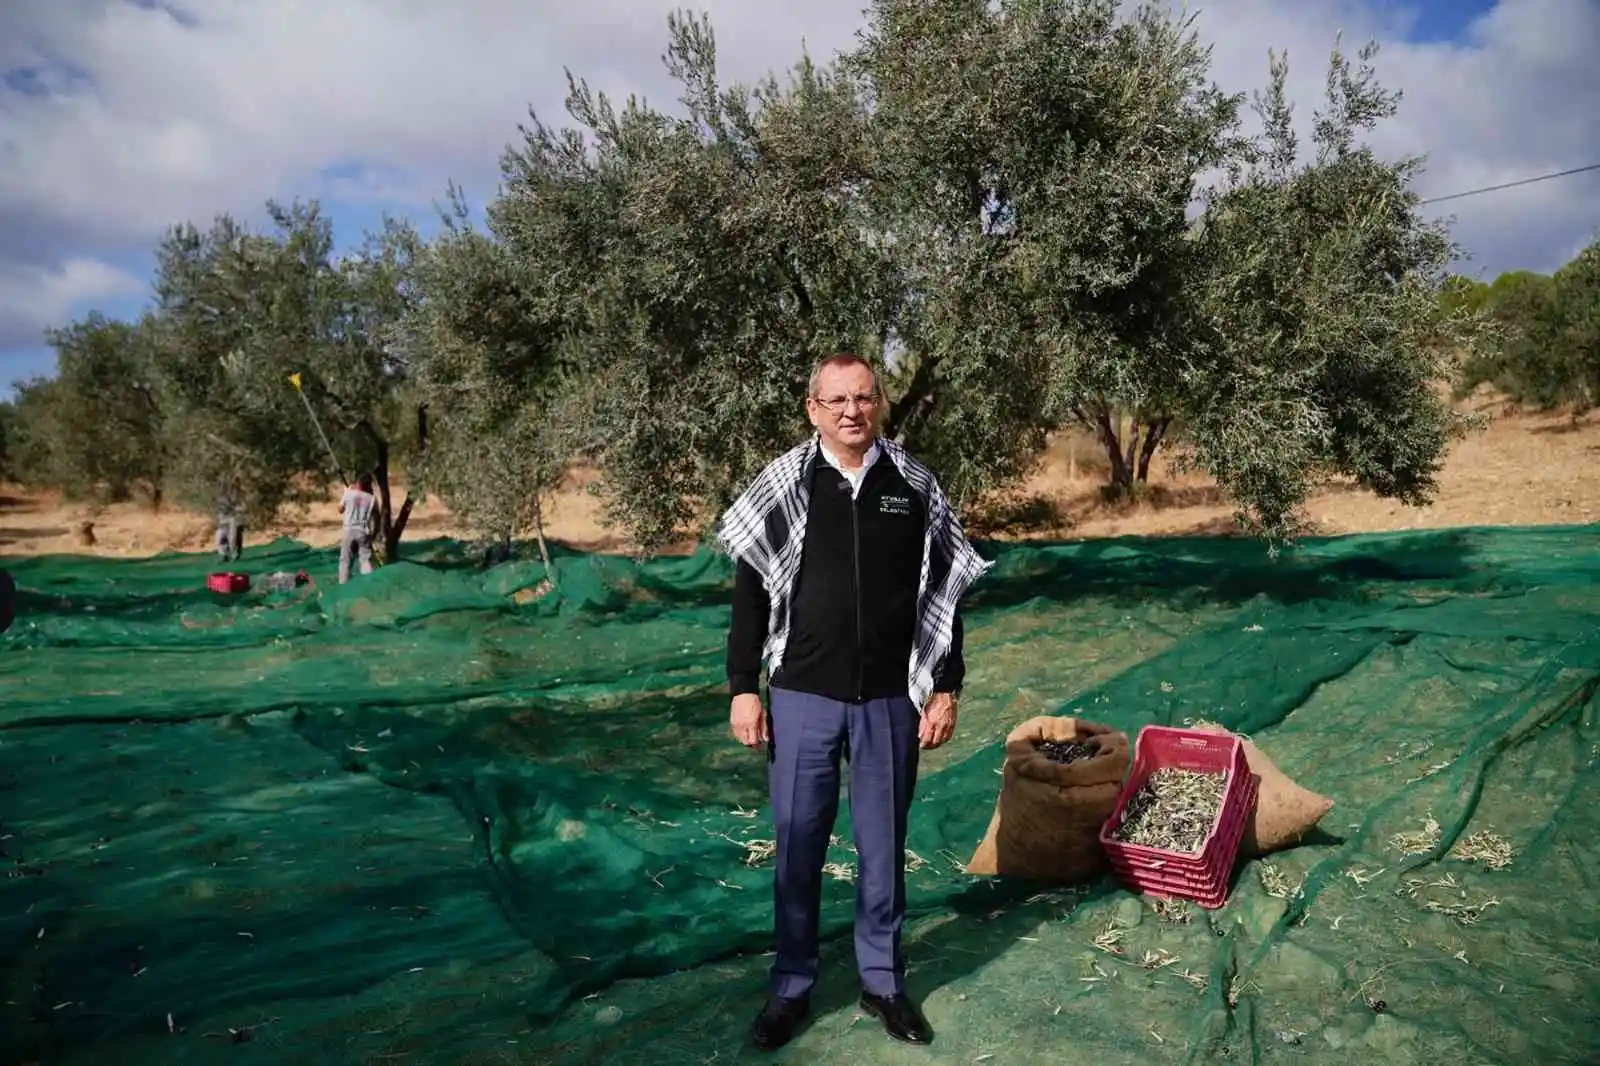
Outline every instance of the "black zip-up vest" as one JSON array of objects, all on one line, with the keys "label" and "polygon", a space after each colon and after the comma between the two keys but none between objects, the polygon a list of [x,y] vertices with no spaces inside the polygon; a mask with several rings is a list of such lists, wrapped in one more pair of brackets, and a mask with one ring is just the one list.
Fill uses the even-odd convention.
[{"label": "black zip-up vest", "polygon": [[906,694],[908,666],[915,637],[916,609],[926,518],[923,503],[892,462],[881,456],[866,472],[859,493],[852,499],[849,480],[819,456],[810,470],[811,490],[801,564],[793,595],[789,635],[782,663],[772,680],[772,685],[852,703]]}]

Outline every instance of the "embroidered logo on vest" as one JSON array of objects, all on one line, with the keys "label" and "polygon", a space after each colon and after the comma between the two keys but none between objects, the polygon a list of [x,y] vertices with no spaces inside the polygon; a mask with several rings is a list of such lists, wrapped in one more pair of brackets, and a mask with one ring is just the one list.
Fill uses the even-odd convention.
[{"label": "embroidered logo on vest", "polygon": [[904,515],[910,515],[912,511],[911,505],[912,501],[909,497],[886,494],[880,497],[880,512],[885,514]]}]

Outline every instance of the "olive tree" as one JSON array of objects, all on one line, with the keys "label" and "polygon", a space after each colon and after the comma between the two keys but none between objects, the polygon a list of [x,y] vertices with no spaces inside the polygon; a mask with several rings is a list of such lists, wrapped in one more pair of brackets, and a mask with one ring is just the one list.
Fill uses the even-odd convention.
[{"label": "olive tree", "polygon": [[1125,491],[1133,481],[1135,441],[1118,435],[1126,417],[1154,450],[1173,412],[1186,324],[1181,295],[1191,254],[1185,212],[1203,172],[1225,164],[1242,147],[1237,132],[1240,102],[1209,83],[1209,54],[1187,22],[1151,5],[1124,12],[1117,0],[876,0],[860,48],[842,58],[870,101],[873,168],[868,193],[875,226],[894,236],[895,263],[906,290],[895,326],[916,365],[889,428],[929,453],[959,499],[1003,485],[1021,474],[1042,450],[1047,432],[1074,422],[1093,432],[1108,450],[1114,485]]},{"label": "olive tree", "polygon": [[1565,406],[1576,416],[1600,405],[1600,240],[1596,240],[1551,276],[1524,271],[1504,273],[1490,285],[1475,284],[1464,297],[1484,307],[1500,329],[1501,344],[1472,358],[1463,368],[1457,391],[1461,396],[1486,383],[1495,386],[1512,401],[1547,410]]},{"label": "olive tree", "polygon": [[236,486],[249,522],[265,524],[286,505],[308,503],[322,494],[329,466],[284,375],[266,324],[272,307],[280,247],[272,239],[254,233],[226,214],[203,231],[188,222],[172,227],[157,248],[151,328],[157,381],[167,412],[167,431],[173,441],[170,477],[174,491],[185,504],[210,510],[227,484]]},{"label": "olive tree", "polygon": [[96,312],[66,327],[48,330],[45,338],[56,352],[57,372],[54,379],[21,385],[11,443],[19,469],[29,480],[63,490],[70,497],[90,496],[111,501],[123,500],[142,488],[159,507],[166,479],[167,440],[164,433],[164,410],[154,382],[149,329],[138,324],[111,320]]},{"label": "olive tree", "polygon": [[760,466],[800,437],[807,372],[816,359],[838,349],[880,349],[900,292],[888,243],[873,232],[862,198],[852,190],[868,164],[869,147],[861,101],[848,81],[803,61],[786,88],[771,79],[752,89],[718,86],[712,33],[705,22],[674,17],[666,63],[682,89],[683,116],[669,116],[635,99],[621,108],[574,78],[567,107],[580,128],[556,130],[535,119],[505,161],[505,192],[489,209],[490,227],[530,276],[535,298],[561,336],[562,362],[582,375],[585,406],[577,421],[576,452],[600,465],[606,513],[648,551],[673,540],[729,498]]},{"label": "olive tree", "polygon": [[395,559],[415,498],[412,493],[396,508],[390,487],[394,468],[422,444],[425,426],[399,338],[412,298],[409,276],[418,241],[411,226],[389,220],[349,255],[337,256],[331,220],[315,204],[269,205],[270,232],[255,234],[227,215],[203,232],[188,224],[173,228],[159,250],[156,286],[160,364],[165,389],[172,399],[175,430],[184,440],[182,469],[190,498],[201,504],[217,482],[234,476],[246,483],[250,510],[257,521],[272,517],[283,504],[318,498],[330,479],[348,480],[363,469],[374,473],[383,555]]},{"label": "olive tree", "polygon": [[492,237],[474,230],[459,192],[452,195],[454,211],[445,215],[443,232],[417,256],[416,299],[406,323],[405,342],[421,394],[427,397],[431,433],[421,472],[457,518],[488,544],[504,546],[527,529],[533,531],[548,572],[550,560],[543,525],[544,504],[565,470],[567,449],[572,441],[559,408],[562,397],[556,318],[542,305],[522,263]]},{"label": "olive tree", "polygon": [[17,475],[17,460],[20,444],[20,434],[17,403],[14,399],[7,401],[0,401],[0,480],[14,480]]},{"label": "olive tree", "polygon": [[666,64],[682,90],[680,116],[634,100],[621,109],[573,79],[567,106],[579,128],[555,130],[536,119],[505,160],[505,194],[489,208],[492,230],[537,275],[576,364],[593,383],[584,450],[602,466],[608,514],[648,549],[707,519],[765,462],[804,433],[803,400],[810,365],[836,349],[856,350],[880,363],[888,343],[905,354],[885,429],[934,461],[958,500],[1019,477],[1042,449],[1046,432],[1073,416],[1101,429],[1113,409],[1150,400],[1176,318],[1170,307],[1184,245],[1184,210],[1197,173],[1225,158],[1238,104],[1205,84],[1206,54],[1186,28],[1151,9],[1122,24],[1115,4],[879,0],[859,48],[825,69],[804,57],[783,85],[771,77],[752,88],[718,84],[713,36],[706,21],[673,17]]},{"label": "olive tree", "polygon": [[1186,425],[1189,457],[1214,476],[1239,504],[1242,523],[1272,538],[1294,532],[1300,508],[1319,481],[1341,475],[1382,496],[1420,505],[1430,500],[1448,444],[1471,424],[1449,405],[1442,386],[1453,375],[1457,358],[1476,343],[1481,321],[1465,309],[1447,310],[1440,298],[1457,252],[1442,226],[1421,220],[1412,184],[1422,167],[1420,159],[1383,160],[1357,138],[1397,111],[1399,95],[1381,88],[1371,63],[1377,46],[1368,45],[1355,63],[1335,49],[1329,64],[1325,102],[1314,118],[1311,157],[1302,162],[1285,91],[1287,61],[1273,58],[1269,88],[1256,101],[1266,129],[1257,161],[1210,197],[1197,235],[1196,328],[1174,379]]},{"label": "olive tree", "polygon": [[[1300,162],[1278,64],[1261,104],[1268,131],[1259,141],[1241,135],[1242,100],[1209,82],[1210,55],[1189,21],[1153,4],[1128,9],[1114,0],[873,0],[858,45],[824,68],[803,57],[782,85],[772,76],[752,88],[720,85],[709,24],[674,16],[666,63],[682,92],[678,114],[632,99],[622,108],[570,78],[571,129],[533,121],[503,160],[504,192],[489,208],[490,230],[523,270],[529,294],[586,396],[576,447],[601,466],[608,514],[649,551],[708,521],[759,466],[800,436],[807,370],[820,355],[852,348],[883,365],[891,389],[885,430],[931,461],[958,502],[1008,485],[1029,470],[1052,430],[1079,423],[1107,448],[1114,488],[1130,491],[1168,441],[1217,478],[1258,532],[1282,536],[1315,483],[1336,473],[1412,503],[1426,499],[1447,440],[1463,427],[1434,390],[1452,351],[1473,340],[1474,314],[1441,314],[1438,296],[1454,251],[1445,232],[1418,221],[1412,184],[1420,162],[1380,160],[1357,139],[1398,107],[1363,56],[1357,69],[1336,53],[1310,161]],[[1207,191],[1198,226],[1190,212]]]},{"label": "olive tree", "polygon": [[[59,388],[56,379],[36,376],[14,383],[14,398],[9,402],[5,425],[5,478],[30,488],[66,488],[67,479],[60,471],[60,451],[54,446],[64,435],[61,430],[61,406],[56,399]],[[82,491],[67,488],[68,497],[83,495]]]}]

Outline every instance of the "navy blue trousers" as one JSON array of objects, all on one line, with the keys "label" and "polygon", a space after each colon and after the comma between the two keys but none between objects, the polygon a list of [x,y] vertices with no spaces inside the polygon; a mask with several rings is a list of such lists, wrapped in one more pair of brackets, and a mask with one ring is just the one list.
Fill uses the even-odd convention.
[{"label": "navy blue trousers", "polygon": [[904,964],[901,937],[906,898],[904,864],[907,817],[915,787],[919,750],[917,708],[904,696],[852,704],[773,687],[770,700],[772,739],[769,785],[777,848],[774,889],[776,958],[771,971],[772,992],[787,999],[809,994],[819,972],[819,914],[824,862],[839,805],[842,757],[848,761],[850,810],[858,858],[855,950],[863,989],[879,996],[904,992]]}]

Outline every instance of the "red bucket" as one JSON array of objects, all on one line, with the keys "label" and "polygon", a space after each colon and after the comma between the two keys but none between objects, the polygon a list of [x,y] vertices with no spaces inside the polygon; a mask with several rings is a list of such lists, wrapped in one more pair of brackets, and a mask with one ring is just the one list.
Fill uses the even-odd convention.
[{"label": "red bucket", "polygon": [[225,594],[235,594],[249,590],[250,584],[249,574],[234,572],[220,572],[210,574],[207,579],[207,589],[213,592]]}]

